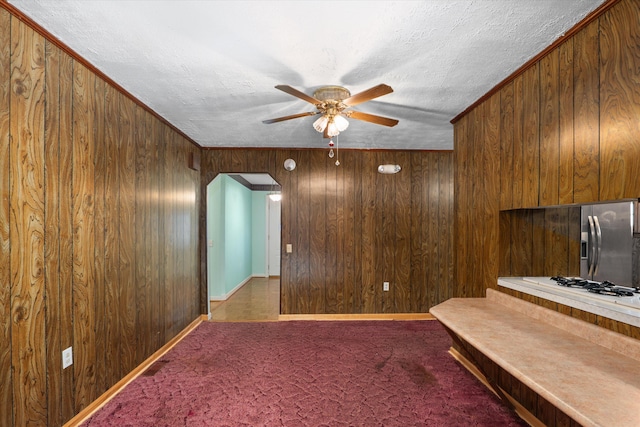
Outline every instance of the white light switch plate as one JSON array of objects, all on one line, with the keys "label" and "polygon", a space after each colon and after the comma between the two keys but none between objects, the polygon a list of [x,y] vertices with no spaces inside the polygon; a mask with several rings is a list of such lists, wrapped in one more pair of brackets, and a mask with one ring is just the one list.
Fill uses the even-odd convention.
[{"label": "white light switch plate", "polygon": [[63,350],[62,355],[62,368],[65,369],[71,365],[73,364],[73,358],[72,347],[68,347],[67,349]]},{"label": "white light switch plate", "polygon": [[292,253],[292,244],[286,244],[286,253]]}]

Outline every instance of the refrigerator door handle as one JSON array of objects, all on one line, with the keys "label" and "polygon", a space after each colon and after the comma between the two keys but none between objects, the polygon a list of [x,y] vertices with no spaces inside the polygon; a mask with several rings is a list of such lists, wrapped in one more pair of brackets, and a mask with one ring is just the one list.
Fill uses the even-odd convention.
[{"label": "refrigerator door handle", "polygon": [[596,256],[595,261],[594,276],[597,275],[599,264],[601,252],[602,244],[602,233],[598,218],[597,216],[593,216],[596,232]]},{"label": "refrigerator door handle", "polygon": [[589,225],[588,251],[587,258],[588,274],[588,278],[592,278],[594,271],[595,266],[596,246],[596,235],[594,222],[593,217],[589,215],[587,218]]}]

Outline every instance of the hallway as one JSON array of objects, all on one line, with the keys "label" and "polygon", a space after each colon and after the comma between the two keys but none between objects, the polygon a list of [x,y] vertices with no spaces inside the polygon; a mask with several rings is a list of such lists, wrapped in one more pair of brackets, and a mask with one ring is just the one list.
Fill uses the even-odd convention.
[{"label": "hallway", "polygon": [[269,278],[253,278],[236,292],[227,301],[211,301],[211,321],[218,322],[225,322],[278,321],[279,312],[280,290],[280,277],[271,277]]}]

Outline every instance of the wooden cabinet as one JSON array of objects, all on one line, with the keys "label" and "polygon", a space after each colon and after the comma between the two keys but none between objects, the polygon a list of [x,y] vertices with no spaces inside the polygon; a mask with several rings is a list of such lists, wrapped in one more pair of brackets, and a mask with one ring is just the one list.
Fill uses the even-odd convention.
[{"label": "wooden cabinet", "polygon": [[626,0],[621,2],[600,18],[599,46],[600,50],[600,170],[600,200],[609,200],[640,196],[640,180],[638,176],[640,169],[640,44],[640,2],[636,0]]}]

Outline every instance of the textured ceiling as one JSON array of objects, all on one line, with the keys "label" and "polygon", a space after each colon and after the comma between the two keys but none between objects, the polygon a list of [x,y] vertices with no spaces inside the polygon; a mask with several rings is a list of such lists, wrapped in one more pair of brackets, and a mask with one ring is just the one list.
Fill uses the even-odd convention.
[{"label": "textured ceiling", "polygon": [[322,85],[344,85],[354,94],[380,83],[389,84],[395,92],[357,106],[353,109],[398,119],[400,124],[390,128],[350,119],[350,127],[340,135],[340,148],[453,149],[453,132],[450,120],[535,55],[544,49],[604,1],[601,0],[482,0],[375,1],[218,1],[8,0],[12,4],[202,146],[219,147],[326,147],[326,140],[312,128],[313,116],[267,125],[262,120],[316,109],[310,104],[273,88],[286,83],[310,95]]}]

